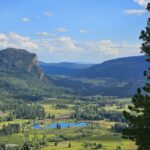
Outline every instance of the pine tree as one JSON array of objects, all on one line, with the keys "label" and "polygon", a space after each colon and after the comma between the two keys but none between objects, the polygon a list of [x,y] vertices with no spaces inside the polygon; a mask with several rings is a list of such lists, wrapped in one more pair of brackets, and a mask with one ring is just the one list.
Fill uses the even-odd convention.
[{"label": "pine tree", "polygon": [[30,150],[30,149],[29,145],[26,141],[22,147],[22,150]]},{"label": "pine tree", "polygon": [[72,147],[71,146],[71,143],[69,141],[68,148]]},{"label": "pine tree", "polygon": [[[137,92],[135,95],[132,99],[132,106],[128,106],[130,111],[124,111],[124,115],[127,120],[129,123],[129,124],[128,128],[125,129],[123,133],[123,137],[128,138],[136,142],[137,147],[138,145],[138,150],[150,150],[150,67],[146,70],[148,71],[144,71],[144,75],[146,78],[146,82],[143,88],[139,88],[138,87]],[[149,64],[150,62],[150,18],[148,18],[147,25],[145,29],[145,30],[142,31],[140,37],[138,38],[143,41],[141,49],[141,52],[146,56],[146,60]],[[148,12],[150,12],[150,2],[147,7]]]}]

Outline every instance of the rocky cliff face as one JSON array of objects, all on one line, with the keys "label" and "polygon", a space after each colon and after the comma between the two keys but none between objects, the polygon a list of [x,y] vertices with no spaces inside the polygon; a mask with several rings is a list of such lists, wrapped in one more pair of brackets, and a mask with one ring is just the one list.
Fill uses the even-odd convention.
[{"label": "rocky cliff face", "polygon": [[36,76],[37,77],[42,80],[44,78],[44,74],[42,70],[40,68],[38,63],[38,59],[36,54],[30,53],[28,51],[21,49],[7,48],[9,49],[1,50],[0,53],[0,71],[15,72],[19,72],[23,73],[23,72],[32,74]]}]

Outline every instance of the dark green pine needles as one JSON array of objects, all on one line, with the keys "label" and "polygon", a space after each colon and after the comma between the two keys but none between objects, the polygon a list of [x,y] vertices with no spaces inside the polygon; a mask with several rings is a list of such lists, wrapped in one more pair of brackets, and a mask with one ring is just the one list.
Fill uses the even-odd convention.
[{"label": "dark green pine needles", "polygon": [[[138,150],[150,150],[150,67],[144,72],[144,76],[146,77],[146,82],[143,88],[138,88],[136,93],[132,100],[132,106],[129,106],[129,110],[131,111],[124,111],[124,115],[128,122],[129,122],[129,127],[124,130],[123,135],[126,138],[128,138],[136,142],[137,147],[138,145]],[[141,52],[145,54],[147,58],[146,59],[147,62],[150,63],[150,18],[148,18],[148,20],[146,28],[141,32],[140,39],[143,41],[141,49]],[[147,7],[148,13],[150,12],[150,2]]]}]

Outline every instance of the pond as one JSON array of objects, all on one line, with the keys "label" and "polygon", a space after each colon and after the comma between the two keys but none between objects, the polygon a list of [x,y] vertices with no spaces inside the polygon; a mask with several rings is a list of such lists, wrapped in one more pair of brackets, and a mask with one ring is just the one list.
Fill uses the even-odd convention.
[{"label": "pond", "polygon": [[77,127],[84,127],[88,125],[88,123],[84,122],[71,123],[65,122],[60,122],[56,123],[52,123],[48,125],[44,126],[42,126],[39,124],[37,124],[33,125],[33,129],[51,129],[62,128]]}]

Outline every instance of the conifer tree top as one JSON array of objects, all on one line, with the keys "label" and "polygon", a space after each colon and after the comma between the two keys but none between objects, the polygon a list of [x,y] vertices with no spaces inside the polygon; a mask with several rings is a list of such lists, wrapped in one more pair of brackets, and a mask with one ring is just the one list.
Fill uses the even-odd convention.
[{"label": "conifer tree top", "polygon": [[149,4],[148,2],[146,10],[147,9],[149,12],[150,10],[150,2]]}]

